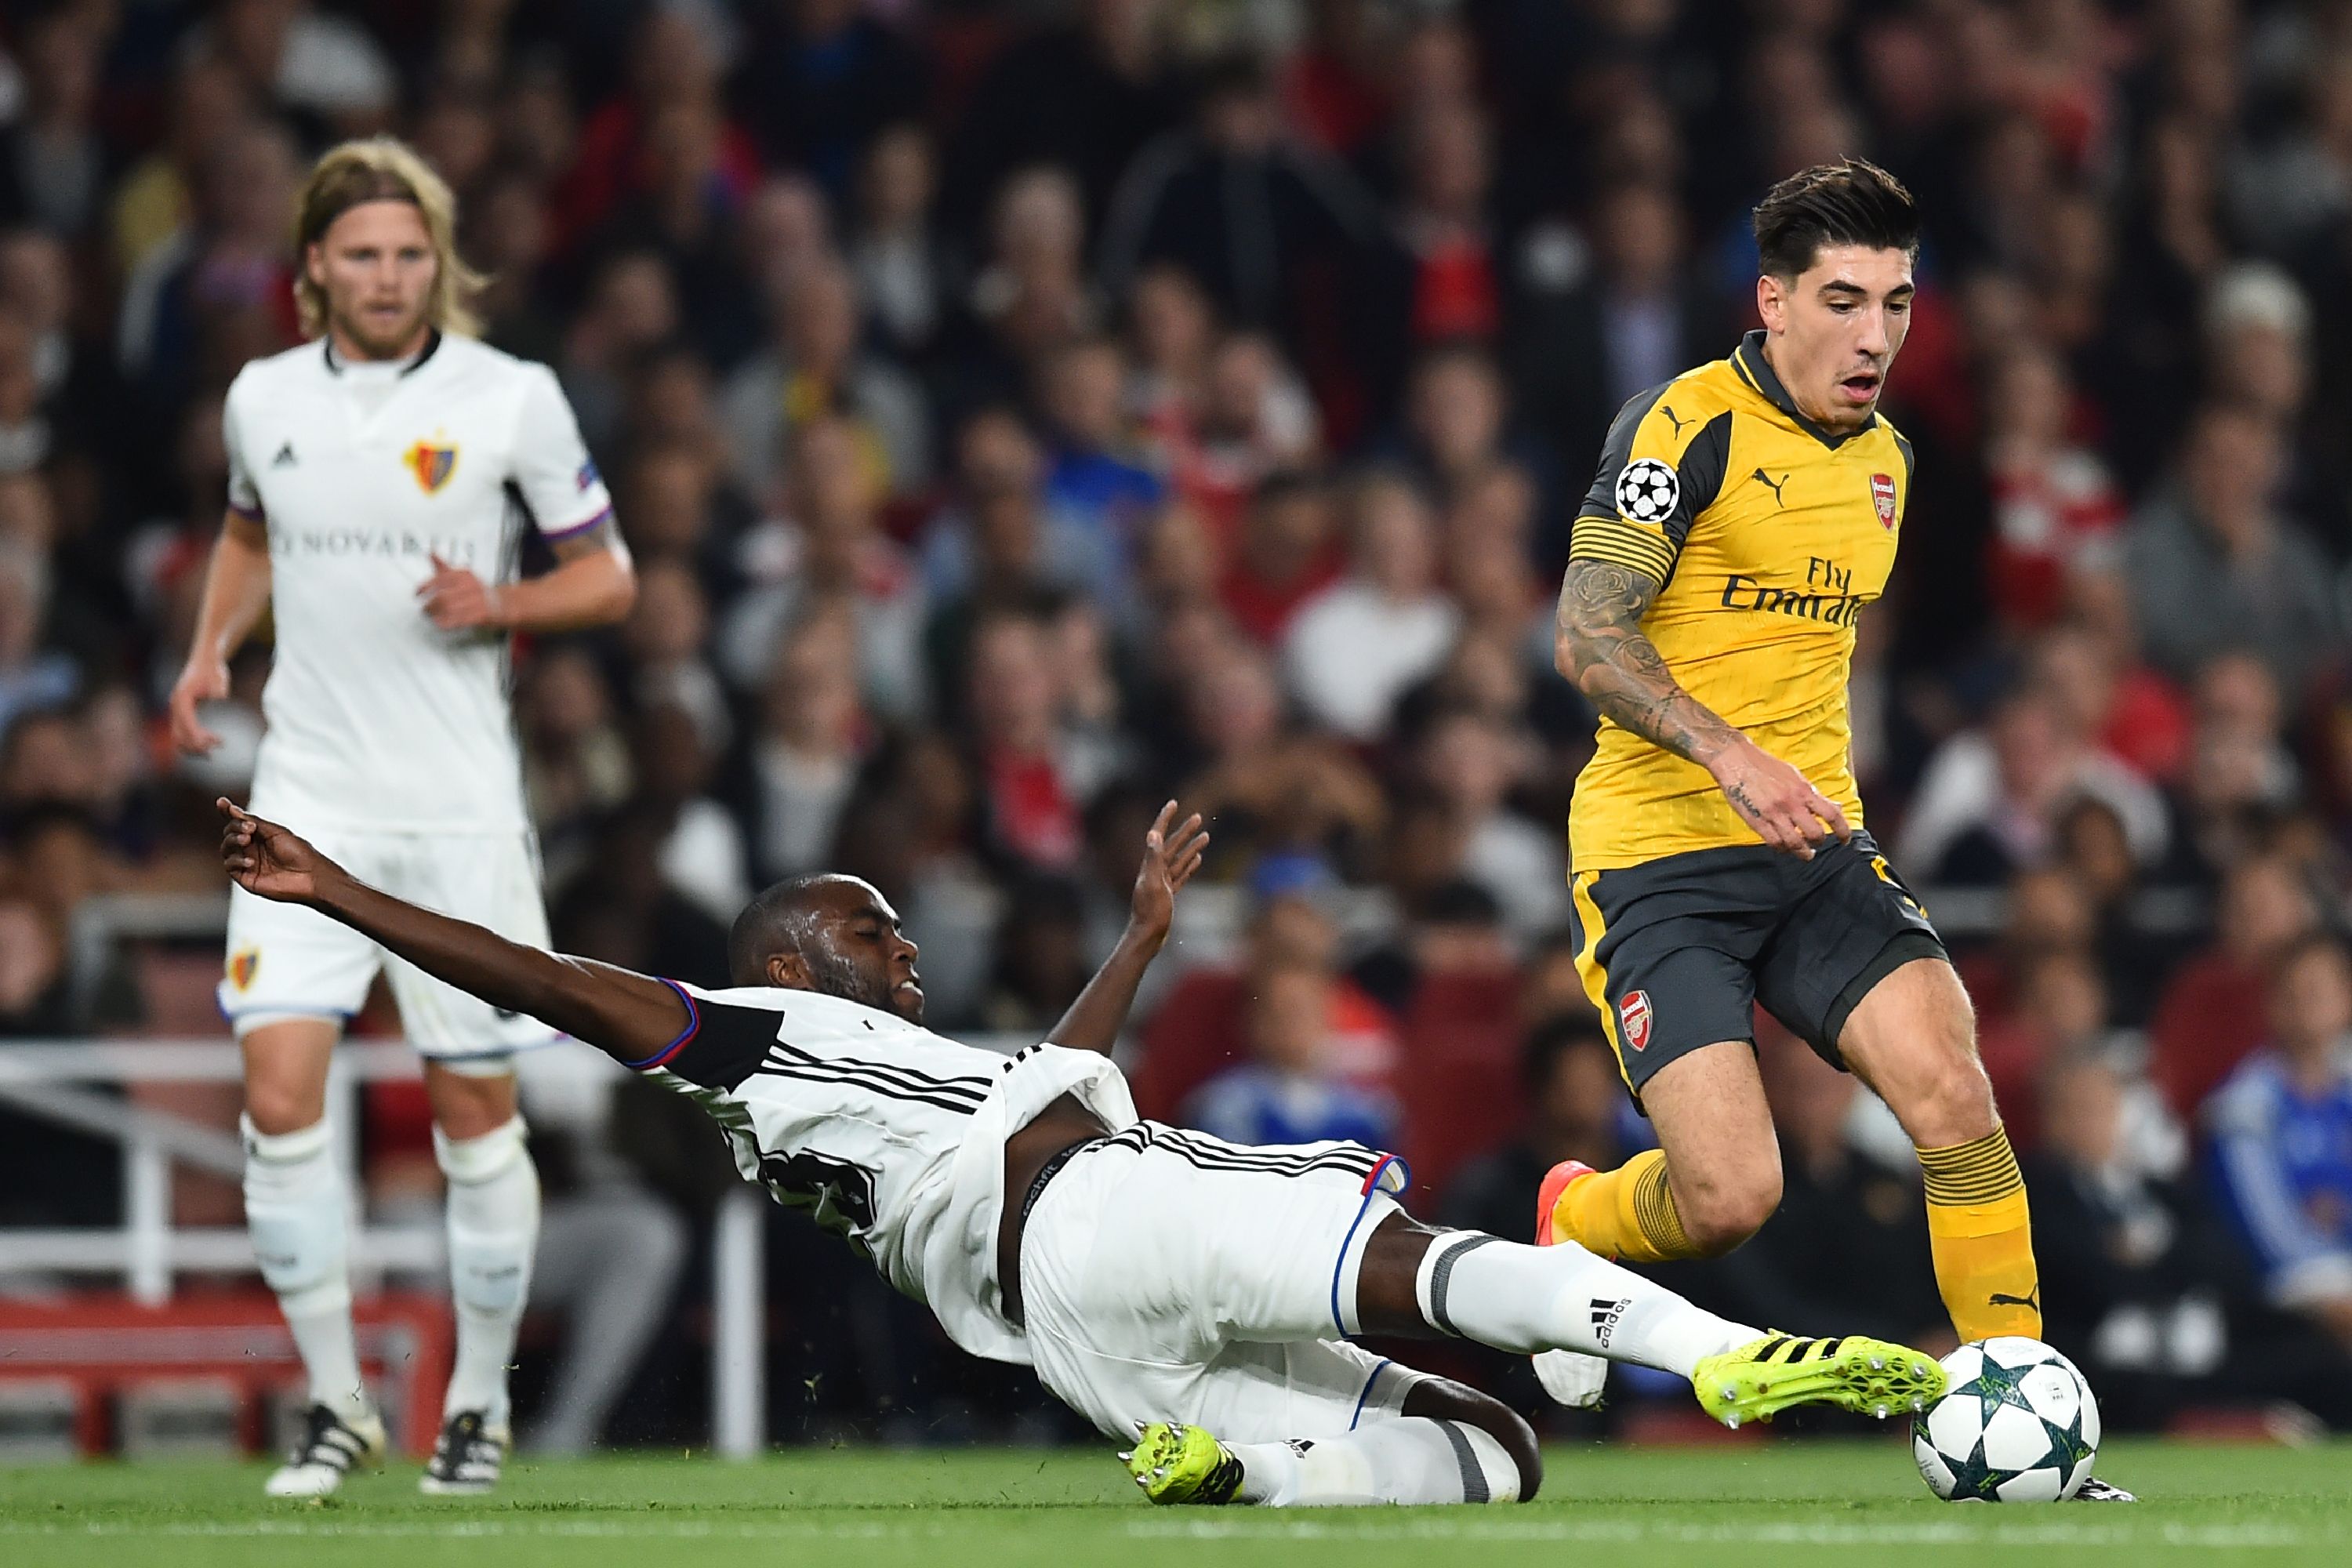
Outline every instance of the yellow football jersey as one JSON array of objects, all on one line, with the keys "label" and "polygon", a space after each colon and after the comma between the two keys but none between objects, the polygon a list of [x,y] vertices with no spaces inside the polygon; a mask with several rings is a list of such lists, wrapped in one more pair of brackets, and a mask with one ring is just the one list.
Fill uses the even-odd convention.
[{"label": "yellow football jersey", "polygon": [[[1628,403],[1611,429],[1597,479],[1573,527],[1571,557],[1621,563],[1664,584],[1641,626],[1685,690],[1766,750],[1794,765],[1859,827],[1863,820],[1851,764],[1847,693],[1857,614],[1883,592],[1892,568],[1912,470],[1911,445],[1881,418],[1841,437],[1803,417],[1766,361],[1756,331],[1727,358],[1698,368]],[[1570,814],[1570,856],[1580,871],[1626,867],[1691,850],[1761,842],[1703,769],[1603,718],[1593,756],[1578,777]]]}]

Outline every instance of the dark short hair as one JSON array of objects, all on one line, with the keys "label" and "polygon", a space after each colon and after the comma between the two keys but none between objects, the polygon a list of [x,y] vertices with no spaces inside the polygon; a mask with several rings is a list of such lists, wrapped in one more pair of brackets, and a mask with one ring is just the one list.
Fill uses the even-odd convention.
[{"label": "dark short hair", "polygon": [[739,986],[763,984],[767,958],[778,952],[804,952],[803,945],[814,933],[816,892],[831,878],[823,873],[791,877],[761,891],[739,913],[730,930],[728,944],[730,984]]},{"label": "dark short hair", "polygon": [[1791,279],[1811,268],[1822,246],[1858,245],[1875,249],[1896,249],[1916,255],[1919,233],[1917,207],[1909,191],[1888,172],[1863,159],[1849,157],[1837,163],[1810,167],[1775,184],[1753,211],[1753,229],[1764,274]]}]

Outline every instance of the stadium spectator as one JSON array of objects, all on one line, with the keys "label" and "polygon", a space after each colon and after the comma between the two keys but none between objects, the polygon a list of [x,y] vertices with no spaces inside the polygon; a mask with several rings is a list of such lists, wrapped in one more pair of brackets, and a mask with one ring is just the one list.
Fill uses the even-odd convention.
[{"label": "stadium spectator", "polygon": [[1907,863],[1929,868],[1929,879],[1981,885],[1999,882],[2017,869],[2040,864],[2053,856],[2058,815],[2078,793],[2107,801],[2126,823],[2137,855],[2151,861],[2161,855],[2167,831],[2162,803],[2147,782],[2123,764],[2093,750],[2079,721],[2046,681],[2026,686],[2005,696],[1984,728],[1958,734],[1937,752],[1921,780],[1898,839],[1898,855]]},{"label": "stadium spectator", "polygon": [[1310,267],[1341,277],[1379,241],[1379,220],[1374,205],[1349,171],[1288,133],[1270,74],[1256,57],[1238,50],[1214,58],[1202,68],[1192,126],[1166,132],[1137,153],[1107,206],[1101,247],[1106,282],[1121,292],[1145,265],[1171,259],[1187,268],[1234,321],[1276,331],[1296,348],[1307,313],[1304,285]]},{"label": "stadium spectator", "polygon": [[2115,553],[2124,513],[2122,500],[2097,455],[2076,439],[2077,405],[2056,356],[2033,346],[2017,350],[1993,366],[1985,400],[1987,468],[1995,523],[1988,568],[1990,599],[2009,629],[2021,633],[2050,626],[2062,612],[2066,576],[2083,564],[2101,563]]},{"label": "stadium spectator", "polygon": [[1040,362],[1038,403],[1046,419],[1054,456],[1045,483],[1048,502],[1105,538],[1104,553],[1122,563],[1130,555],[1142,518],[1157,507],[1166,494],[1165,481],[1138,462],[1126,405],[1128,368],[1118,340],[1098,334],[1065,342]]},{"label": "stadium spectator", "polygon": [[0,539],[0,739],[4,739],[20,713],[68,701],[77,691],[81,678],[75,659],[62,651],[41,647],[50,588],[49,561],[32,545],[11,539]]},{"label": "stadium spectator", "polygon": [[787,511],[764,520],[739,542],[739,559],[754,586],[740,596],[718,631],[720,668],[740,689],[761,685],[783,627],[833,602],[847,607],[855,632],[856,670],[861,695],[878,711],[898,717],[919,714],[930,700],[923,643],[928,604],[917,565],[880,527],[878,489],[871,458],[851,421],[829,413],[810,419],[794,434]]},{"label": "stadium spectator", "polygon": [[[2238,1251],[2176,1162],[2153,1168],[2135,1145],[2134,1129],[2155,1099],[2147,1086],[2102,1054],[2058,1058],[2042,1074],[2042,1119],[2050,1133],[2042,1148],[2021,1162],[2035,1196],[2037,1226],[2052,1241],[2043,1283],[2053,1305],[2046,1324],[2052,1335],[2076,1346],[2100,1393],[2102,1419],[2117,1430],[2158,1429],[2196,1404],[2268,1405],[2346,1420],[2352,1354],[2242,1288]],[[2288,1415],[2278,1430],[2295,1431],[2297,1416]]]},{"label": "stadium spectator", "polygon": [[995,965],[979,1014],[982,1026],[1003,1034],[1042,1037],[1064,1014],[1094,972],[1086,949],[1084,898],[1077,882],[1068,876],[1029,876],[1015,883],[1007,895],[995,936]]},{"label": "stadium spectator", "polygon": [[1165,0],[1080,0],[1073,15],[1013,39],[977,84],[953,150],[949,190],[969,225],[1012,170],[1046,163],[1076,171],[1087,211],[1105,212],[1118,177],[1145,142],[1181,120],[1186,101],[1174,45],[1175,18]]},{"label": "stadium spectator", "polygon": [[1523,413],[1531,424],[1553,436],[1568,471],[1580,471],[1597,458],[1610,422],[1632,396],[1723,352],[1733,333],[1725,313],[1685,266],[1684,216],[1668,192],[1645,182],[1614,186],[1597,199],[1591,231],[1593,254],[1591,270],[1565,289],[1536,294],[1528,327],[1507,350]]},{"label": "stadium spectator", "polygon": [[2276,511],[2273,497],[2283,477],[2280,435],[2269,416],[2250,409],[2210,405],[2191,423],[2176,478],[2133,521],[2126,552],[2138,619],[2153,663],[2183,678],[2215,653],[2245,647],[2262,657],[2284,688],[2295,689],[2339,649],[2343,633],[2326,586],[2329,578],[2323,555],[2299,524]]},{"label": "stadium spectator", "polygon": [[1391,708],[1402,691],[1434,671],[1455,639],[1460,613],[1436,583],[1436,539],[1427,500],[1402,476],[1375,474],[1357,482],[1349,495],[1350,537],[1348,574],[1299,604],[1283,636],[1282,657],[1286,683],[1308,719],[1356,742],[1369,742],[1388,730]]},{"label": "stadium spectator", "polygon": [[2320,910],[2309,882],[2292,863],[2275,855],[2252,858],[2233,868],[2221,887],[2213,942],[2186,960],[2171,976],[2151,1023],[2151,1074],[2178,1114],[2192,1115],[2209,1094],[2263,1038],[2266,998],[2276,964],[2321,925]]},{"label": "stadium spectator", "polygon": [[0,129],[0,226],[26,222],[64,239],[78,238],[95,224],[100,207],[106,157],[97,121],[100,61],[106,42],[103,15],[87,7],[56,6],[28,17],[21,37],[26,103],[14,123]]},{"label": "stadium spectator", "polygon": [[2269,993],[2269,1045],[2240,1065],[2206,1105],[2220,1190],[2252,1253],[2262,1288],[2272,1303],[2307,1318],[2352,1348],[2352,1064],[2346,1054],[2352,1040],[2352,958],[2332,936],[2306,937],[2279,956]]},{"label": "stadium spectator", "polygon": [[855,275],[840,262],[829,260],[807,265],[780,279],[772,304],[772,342],[746,360],[723,386],[719,405],[737,480],[751,497],[768,497],[785,476],[792,437],[798,426],[835,415],[853,421],[882,494],[919,489],[929,477],[929,428],[919,388],[906,372],[860,349],[860,308]]},{"label": "stadium spectator", "polygon": [[856,219],[845,247],[859,289],[886,351],[903,364],[925,363],[938,339],[947,310],[950,262],[932,209],[938,195],[937,156],[930,138],[919,124],[909,121],[887,126],[875,135],[866,153],[856,188]]},{"label": "stadium spectator", "polygon": [[64,941],[30,900],[12,895],[0,899],[0,1037],[58,1037],[69,1033],[75,1022],[68,1005]]},{"label": "stadium spectator", "polygon": [[1557,837],[1508,807],[1509,797],[1532,768],[1533,755],[1521,736],[1491,715],[1467,709],[1437,715],[1418,740],[1418,764],[1432,796],[1449,814],[1461,853],[1454,871],[1491,896],[1514,940],[1525,946],[1564,921],[1569,916],[1567,868]]},{"label": "stadium spectator", "polygon": [[1191,1099],[1183,1117],[1187,1124],[1241,1143],[1278,1143],[1341,1138],[1384,1148],[1393,1142],[1397,1115],[1394,1104],[1354,1086],[1337,1068],[1328,1034],[1333,1005],[1330,974],[1310,962],[1283,961],[1260,965],[1253,972],[1244,1028],[1254,1060],[1214,1078]]},{"label": "stadium spectator", "polygon": [[837,608],[809,614],[783,637],[761,696],[758,717],[727,791],[738,819],[748,825],[749,866],[760,885],[825,868],[873,736],[856,686],[853,617]]},{"label": "stadium spectator", "polygon": [[[516,703],[530,818],[545,847],[556,849],[626,796],[632,783],[626,746],[612,713],[612,693],[595,662],[582,648],[558,648],[533,661],[522,678]],[[640,607],[657,567],[641,570]]]},{"label": "stadium spectator", "polygon": [[818,178],[837,202],[846,195],[860,154],[882,128],[919,112],[926,88],[926,57],[890,24],[851,0],[799,0],[754,7],[733,97],[767,163],[807,169]]},{"label": "stadium spectator", "polygon": [[1099,326],[1103,304],[1085,265],[1086,216],[1080,189],[1064,168],[1047,165],[1024,170],[1006,181],[995,201],[985,261],[971,279],[952,352],[959,363],[954,386],[965,398],[1016,395],[1025,386],[1031,364],[1060,343]]},{"label": "stadium spectator", "polygon": [[1230,556],[1231,563],[1220,586],[1221,597],[1238,627],[1264,646],[1277,646],[1301,605],[1337,578],[1342,561],[1333,521],[1333,502],[1325,486],[1306,475],[1272,476],[1261,486]]}]

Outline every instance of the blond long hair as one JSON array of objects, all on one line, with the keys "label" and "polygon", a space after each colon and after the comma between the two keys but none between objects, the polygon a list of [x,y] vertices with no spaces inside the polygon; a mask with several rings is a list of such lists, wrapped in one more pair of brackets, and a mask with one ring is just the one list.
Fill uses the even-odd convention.
[{"label": "blond long hair", "polygon": [[430,237],[436,261],[436,278],[426,305],[427,320],[442,333],[478,336],[479,324],[470,304],[487,280],[458,256],[455,240],[456,198],[446,183],[408,145],[388,135],[341,142],[321,156],[310,174],[298,201],[294,233],[298,259],[294,291],[303,333],[315,338],[327,331],[328,312],[326,292],[309,278],[308,253],[337,218],[354,206],[375,200],[404,201],[416,207]]}]

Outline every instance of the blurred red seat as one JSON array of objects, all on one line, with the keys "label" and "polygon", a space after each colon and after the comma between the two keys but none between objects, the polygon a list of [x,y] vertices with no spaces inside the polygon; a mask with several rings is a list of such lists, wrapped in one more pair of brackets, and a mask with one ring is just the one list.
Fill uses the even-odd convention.
[{"label": "blurred red seat", "polygon": [[1519,978],[1509,969],[1433,973],[1423,977],[1404,1015],[1397,1086],[1404,1114],[1400,1151],[1412,1167],[1418,1200],[1423,1205],[1462,1165],[1512,1136],[1526,1110],[1519,1076],[1521,1029],[1517,1013]]},{"label": "blurred red seat", "polygon": [[1244,987],[1241,972],[1222,967],[1200,966],[1186,972],[1171,989],[1144,1026],[1141,1035],[1142,1056],[1130,1079],[1139,1114],[1156,1120],[1173,1120],[1192,1091],[1219,1073],[1244,1061],[1248,1057],[1244,1029]]}]

